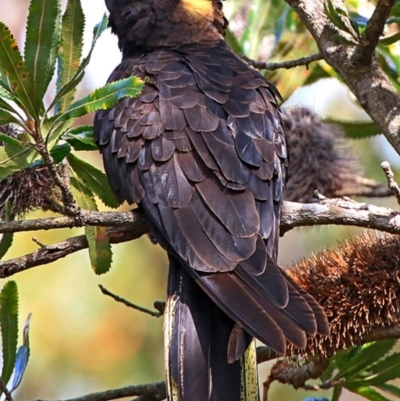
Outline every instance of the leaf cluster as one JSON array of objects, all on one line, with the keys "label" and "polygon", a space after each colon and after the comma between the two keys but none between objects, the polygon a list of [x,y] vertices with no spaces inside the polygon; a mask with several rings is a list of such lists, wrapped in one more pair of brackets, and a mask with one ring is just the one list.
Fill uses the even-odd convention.
[{"label": "leaf cluster", "polygon": [[[93,126],[76,126],[76,119],[92,112],[112,107],[123,97],[137,97],[143,86],[143,82],[135,76],[105,85],[79,100],[75,100],[77,87],[84,77],[86,69],[97,41],[106,28],[108,21],[106,16],[94,27],[91,46],[87,55],[82,58],[83,38],[85,20],[80,0],[69,0],[65,12],[61,13],[61,0],[31,0],[26,27],[26,39],[23,54],[10,29],[0,21],[0,125],[11,124],[19,129],[19,135],[14,137],[0,132],[0,140],[4,142],[0,149],[0,184],[14,173],[24,171],[29,175],[29,170],[44,164],[67,164],[72,189],[79,207],[83,209],[97,210],[95,195],[106,205],[113,208],[118,206],[119,202],[112,193],[104,173],[75,155],[72,151],[98,150],[93,139]],[[89,244],[89,254],[93,268],[99,275],[109,269],[111,261],[111,250],[105,229],[101,228],[87,227],[86,233]],[[56,77],[56,93],[49,103],[44,100],[54,74]],[[0,243],[1,257],[12,244],[12,236],[5,236]],[[61,204],[58,210],[69,205],[62,205],[64,199],[59,199]],[[10,221],[16,216],[9,216]]]}]

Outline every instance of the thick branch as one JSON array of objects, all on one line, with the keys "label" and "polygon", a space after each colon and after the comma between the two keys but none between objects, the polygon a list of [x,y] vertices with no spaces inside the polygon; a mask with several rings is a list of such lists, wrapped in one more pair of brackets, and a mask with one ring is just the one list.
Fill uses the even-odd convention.
[{"label": "thick branch", "polygon": [[55,229],[79,227],[87,225],[96,226],[106,226],[123,227],[130,226],[143,220],[140,214],[136,209],[129,212],[102,212],[82,210],[80,218],[65,216],[61,217],[14,221],[1,221],[0,233],[13,233],[27,231],[31,231]]},{"label": "thick branch", "polygon": [[386,21],[395,2],[395,0],[380,0],[377,5],[373,13],[361,38],[361,40],[354,53],[353,59],[356,64],[366,64],[370,62],[373,55],[378,44],[378,42],[383,33]]},{"label": "thick branch", "polygon": [[[324,9],[325,0],[285,0],[297,13],[312,35],[325,59],[338,73],[356,97],[361,105],[379,126],[386,137],[400,155],[400,96],[380,67],[377,58],[373,56],[370,63],[364,64],[354,58],[355,51],[360,47],[349,44],[349,36],[344,32],[339,30],[329,21]],[[343,0],[332,0],[333,5],[338,8],[343,8]],[[386,0],[385,4],[388,8],[393,1]]]},{"label": "thick branch", "polygon": [[[394,234],[400,234],[400,213],[388,208],[376,206],[344,199],[326,199],[318,203],[304,204],[292,202],[284,202],[281,225],[282,234],[296,227],[322,225],[340,225],[355,226],[374,229]],[[149,231],[144,219],[138,211],[126,212],[89,212],[83,211],[82,216],[83,222],[89,225],[107,226],[111,243],[115,244],[132,240],[138,238]],[[55,244],[43,247],[30,254],[17,258],[0,262],[0,278],[8,277],[30,268],[50,263],[80,250],[87,248],[87,242],[84,236],[77,236]],[[10,222],[2,222],[0,233],[71,227],[80,223],[75,219],[70,217],[55,218]]]},{"label": "thick branch", "polygon": [[393,234],[400,234],[400,213],[388,208],[376,206],[345,199],[326,199],[318,203],[306,203],[284,202],[282,211],[282,215],[281,231],[284,233],[296,227],[335,224],[347,226],[354,226],[374,229],[387,232]]}]

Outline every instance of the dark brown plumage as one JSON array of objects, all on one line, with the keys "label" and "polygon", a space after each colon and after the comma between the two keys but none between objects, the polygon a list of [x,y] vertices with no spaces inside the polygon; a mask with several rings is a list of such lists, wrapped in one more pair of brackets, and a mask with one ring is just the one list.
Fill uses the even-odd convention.
[{"label": "dark brown plumage", "polygon": [[154,236],[170,255],[170,269],[166,329],[167,366],[170,400],[258,400],[257,390],[243,397],[242,374],[246,369],[240,361],[253,335],[280,353],[284,353],[287,339],[302,348],[306,343],[306,334],[329,333],[326,318],[318,304],[281,271],[276,264],[278,245],[280,210],[286,174],[287,154],[276,89],[254,70],[250,68],[229,49],[222,36],[226,24],[219,0],[107,0],[111,26],[118,36],[124,59],[111,75],[109,82],[135,75],[148,79],[143,92],[137,99],[124,99],[111,110],[98,112],[95,119],[95,134],[112,188],[120,198],[139,205],[144,212]]}]

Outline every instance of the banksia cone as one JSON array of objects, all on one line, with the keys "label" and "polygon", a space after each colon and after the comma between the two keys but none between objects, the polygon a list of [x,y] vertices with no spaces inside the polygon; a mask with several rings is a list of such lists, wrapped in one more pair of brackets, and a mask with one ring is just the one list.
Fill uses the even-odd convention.
[{"label": "banksia cone", "polygon": [[304,107],[283,109],[283,122],[289,149],[290,161],[288,179],[285,195],[285,200],[300,202],[308,202],[313,196],[314,191],[317,190],[326,197],[337,197],[344,188],[355,185],[355,179],[361,173],[361,168],[357,159],[352,153],[344,138],[343,133],[339,126],[325,123],[312,111]]},{"label": "banksia cone", "polygon": [[[52,201],[60,198],[57,190],[54,186],[53,180],[46,166],[40,165],[30,168],[26,168],[12,174],[0,181],[0,220],[5,220],[9,216],[22,216],[35,209],[50,210]],[[0,126],[0,131],[12,137],[17,138],[21,136],[20,132],[10,125]],[[5,146],[1,142],[0,146]]]},{"label": "banksia cone", "polygon": [[347,241],[334,250],[326,250],[294,264],[287,272],[300,285],[315,298],[318,303],[323,307],[329,319],[331,332],[329,338],[318,336],[309,340],[306,350],[294,350],[293,346],[289,347],[289,352],[323,355],[328,356],[332,355],[336,350],[368,342],[373,332],[383,327],[398,325],[400,314],[400,236],[367,232],[357,238]]}]

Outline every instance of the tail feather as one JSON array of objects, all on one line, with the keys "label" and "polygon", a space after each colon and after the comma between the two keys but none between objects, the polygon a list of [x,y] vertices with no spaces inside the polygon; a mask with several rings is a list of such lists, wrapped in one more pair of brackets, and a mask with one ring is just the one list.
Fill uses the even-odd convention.
[{"label": "tail feather", "polygon": [[[167,391],[169,401],[259,401],[257,377],[257,369],[254,346],[249,346],[252,341],[251,336],[219,309],[175,259],[171,258],[168,289],[168,297],[164,327],[166,351]],[[235,342],[240,345],[237,353],[243,355],[240,360],[228,358],[229,341],[235,331],[235,327],[239,339]]]}]

